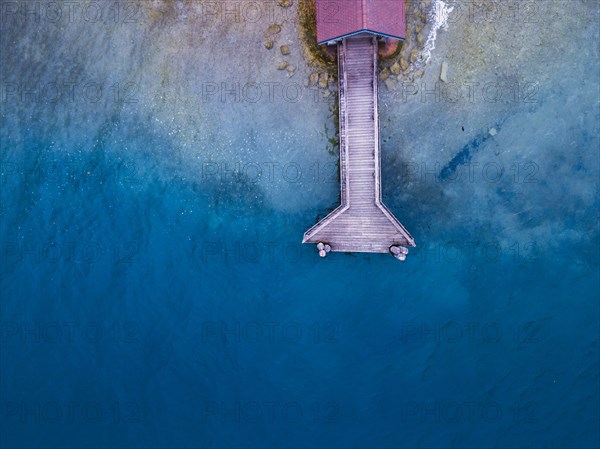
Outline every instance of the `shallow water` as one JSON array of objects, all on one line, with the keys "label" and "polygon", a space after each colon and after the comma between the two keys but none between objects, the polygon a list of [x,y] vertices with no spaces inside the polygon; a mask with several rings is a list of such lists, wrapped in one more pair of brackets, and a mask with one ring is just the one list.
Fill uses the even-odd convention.
[{"label": "shallow water", "polygon": [[[1,292],[0,446],[7,447],[533,447],[579,448],[599,446],[598,328],[599,314],[599,106],[598,3],[591,1],[506,2],[453,3],[447,26],[439,32],[423,77],[399,83],[393,93],[380,86],[384,200],[416,239],[418,246],[403,265],[384,255],[334,255],[320,261],[313,247],[300,245],[303,232],[338,203],[337,156],[327,148],[335,126],[330,107],[333,101],[304,83],[311,70],[302,54],[295,5],[288,11],[266,2],[227,2],[228,13],[213,2],[153,1],[62,5],[61,16],[49,2],[0,2],[0,10]],[[283,59],[276,48],[289,43],[296,74],[290,78],[274,67]],[[272,21],[283,26],[274,50],[263,48],[264,32]],[[449,83],[438,82],[443,60],[449,64]],[[477,4],[495,4],[500,11],[485,13]]]}]

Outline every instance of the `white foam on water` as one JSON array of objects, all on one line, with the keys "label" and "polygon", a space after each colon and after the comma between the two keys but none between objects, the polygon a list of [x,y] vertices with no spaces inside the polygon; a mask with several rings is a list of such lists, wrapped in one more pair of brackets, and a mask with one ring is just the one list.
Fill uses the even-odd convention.
[{"label": "white foam on water", "polygon": [[432,25],[425,44],[418,57],[417,62],[413,66],[415,70],[427,64],[431,59],[439,30],[448,30],[448,19],[454,8],[442,0],[432,0],[432,5],[428,15],[428,20]]}]

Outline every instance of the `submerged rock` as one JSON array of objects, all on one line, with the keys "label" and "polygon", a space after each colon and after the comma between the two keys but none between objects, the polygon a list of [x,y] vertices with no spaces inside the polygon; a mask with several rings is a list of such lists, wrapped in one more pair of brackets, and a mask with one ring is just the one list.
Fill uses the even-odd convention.
[{"label": "submerged rock", "polygon": [[398,62],[395,62],[390,68],[391,72],[395,75],[401,74],[400,73],[402,69],[401,66]]},{"label": "submerged rock", "polygon": [[319,87],[324,89],[328,87],[329,81],[329,75],[326,73],[321,73],[319,76]]},{"label": "submerged rock", "polygon": [[285,56],[289,55],[290,54],[290,50],[288,45],[282,45],[280,48],[281,54]]},{"label": "submerged rock", "polygon": [[274,42],[271,40],[266,40],[264,43],[265,48],[270,50],[271,49],[274,47]]},{"label": "submerged rock", "polygon": [[383,81],[384,80],[385,80],[390,76],[390,72],[388,68],[384,68],[379,74],[379,79]]},{"label": "submerged rock", "polygon": [[319,73],[315,72],[314,72],[310,74],[308,80],[309,86],[316,86],[319,80]]},{"label": "submerged rock", "polygon": [[270,34],[277,34],[281,32],[281,26],[277,24],[272,24],[268,27],[267,32]]},{"label": "submerged rock", "polygon": [[409,65],[408,61],[405,60],[407,59],[401,58],[400,61],[400,65],[403,71],[407,71],[409,67]]},{"label": "submerged rock", "polygon": [[396,83],[392,78],[388,78],[385,80],[385,84],[389,92],[390,91],[395,91],[396,89]]},{"label": "submerged rock", "polygon": [[277,67],[278,70],[284,70],[288,67],[288,63],[287,61],[283,61],[279,63]]},{"label": "submerged rock", "polygon": [[417,61],[418,57],[418,53],[417,49],[413,49],[410,55],[410,61],[414,63],[415,62]]}]

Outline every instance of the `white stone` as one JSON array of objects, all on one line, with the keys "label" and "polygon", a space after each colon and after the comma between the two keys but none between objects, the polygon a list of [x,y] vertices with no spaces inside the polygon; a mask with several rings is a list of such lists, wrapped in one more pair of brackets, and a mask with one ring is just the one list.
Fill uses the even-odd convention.
[{"label": "white stone", "polygon": [[441,69],[440,80],[445,83],[449,82],[448,81],[448,64],[445,60],[442,64]]}]

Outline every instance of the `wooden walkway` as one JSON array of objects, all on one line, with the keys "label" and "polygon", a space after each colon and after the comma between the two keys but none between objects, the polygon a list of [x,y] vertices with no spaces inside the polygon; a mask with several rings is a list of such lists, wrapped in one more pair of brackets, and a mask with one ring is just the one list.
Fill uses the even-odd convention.
[{"label": "wooden walkway", "polygon": [[381,182],[378,95],[378,51],[377,38],[371,35],[360,34],[344,39],[338,43],[338,53],[340,124],[340,131],[341,205],[334,211],[305,233],[303,243],[323,243],[331,246],[331,251],[350,252],[388,253],[391,246],[415,246],[414,239],[381,201]]}]

